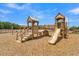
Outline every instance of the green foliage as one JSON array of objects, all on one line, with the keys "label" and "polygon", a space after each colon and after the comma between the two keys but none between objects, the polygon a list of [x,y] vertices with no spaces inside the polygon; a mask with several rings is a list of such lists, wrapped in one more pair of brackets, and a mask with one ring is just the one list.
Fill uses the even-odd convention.
[{"label": "green foliage", "polygon": [[44,29],[45,28],[44,25],[39,25],[39,29]]},{"label": "green foliage", "polygon": [[17,29],[21,26],[20,25],[13,23],[8,22],[4,22],[0,21],[0,29]]},{"label": "green foliage", "polygon": [[73,26],[68,29],[71,30],[78,29],[79,31],[79,26]]}]

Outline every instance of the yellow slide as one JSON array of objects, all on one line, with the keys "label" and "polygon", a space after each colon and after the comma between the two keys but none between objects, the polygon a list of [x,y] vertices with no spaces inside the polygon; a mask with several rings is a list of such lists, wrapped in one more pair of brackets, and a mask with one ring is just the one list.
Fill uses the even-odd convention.
[{"label": "yellow slide", "polygon": [[60,29],[57,29],[54,34],[53,34],[51,38],[48,42],[51,44],[55,44],[58,38],[59,32],[60,34]]}]

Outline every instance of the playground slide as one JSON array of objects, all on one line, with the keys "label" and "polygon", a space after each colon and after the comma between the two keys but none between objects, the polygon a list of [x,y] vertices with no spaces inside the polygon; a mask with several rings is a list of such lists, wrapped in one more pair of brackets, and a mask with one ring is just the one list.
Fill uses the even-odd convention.
[{"label": "playground slide", "polygon": [[54,36],[53,34],[51,38],[48,42],[51,44],[55,44],[57,40],[58,36],[60,32],[60,29],[57,29],[54,34]]}]

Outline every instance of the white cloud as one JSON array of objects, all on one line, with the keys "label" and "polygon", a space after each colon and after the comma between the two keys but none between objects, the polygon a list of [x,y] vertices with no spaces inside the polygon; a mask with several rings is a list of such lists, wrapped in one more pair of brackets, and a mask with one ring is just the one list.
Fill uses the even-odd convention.
[{"label": "white cloud", "polygon": [[[51,14],[52,11],[52,13],[56,11],[58,9],[54,9],[50,10],[52,9],[41,10],[37,10],[33,8],[32,10],[30,7],[30,9],[31,14],[29,15],[37,19],[38,21],[39,19],[39,23],[43,25],[46,24],[47,21],[48,24],[52,24],[53,22],[52,18],[53,20],[53,16],[49,14]],[[45,23],[42,22],[42,20],[45,20]],[[50,20],[50,21],[49,22],[49,20]]]},{"label": "white cloud", "polygon": [[79,7],[78,8],[74,8],[74,9],[68,11],[74,14],[79,14]]},{"label": "white cloud", "polygon": [[16,4],[10,3],[6,4],[8,7],[15,8]]},{"label": "white cloud", "polygon": [[52,18],[50,14],[52,13],[50,12],[53,12],[57,10],[56,8],[51,10],[52,9],[42,10],[37,10],[33,8],[30,8],[30,11],[33,17],[36,17],[38,19],[43,19]]},{"label": "white cloud", "polygon": [[7,10],[0,9],[0,13],[5,14],[11,13],[11,11]]},{"label": "white cloud", "polygon": [[74,17],[72,18],[66,18],[67,23],[75,23],[79,22],[79,19]]},{"label": "white cloud", "polygon": [[51,14],[50,12],[53,12],[57,10],[57,8],[50,10],[51,9],[43,10],[38,10],[34,8],[33,7],[30,3],[25,4],[21,5],[20,5],[13,3],[10,3],[6,4],[7,7],[12,8],[19,10],[25,10],[23,11],[27,10],[25,11],[32,13],[29,15],[39,19],[43,19],[47,17],[48,18],[49,17],[48,13]]},{"label": "white cloud", "polygon": [[23,6],[21,7],[13,3],[9,3],[8,5],[7,3],[7,7],[18,9],[23,9]]},{"label": "white cloud", "polygon": [[5,5],[8,6],[6,7],[13,8],[19,10],[25,10],[31,13],[31,16],[35,17],[39,19],[43,19],[44,17],[49,16],[47,13],[51,14],[49,13],[55,11],[58,9],[56,8],[52,10],[49,9],[45,10],[41,11],[43,10],[38,10],[32,7],[33,6],[29,3],[21,5],[20,5],[13,3],[9,4],[11,3]]},{"label": "white cloud", "polygon": [[22,10],[25,9],[25,8],[30,6],[30,4],[26,4],[20,5],[13,3],[9,3],[5,5],[8,6],[6,7],[13,8],[18,10]]},{"label": "white cloud", "polygon": [[44,15],[42,11],[38,11],[33,9],[30,9],[31,14],[32,16],[37,18],[40,19],[44,17]]}]

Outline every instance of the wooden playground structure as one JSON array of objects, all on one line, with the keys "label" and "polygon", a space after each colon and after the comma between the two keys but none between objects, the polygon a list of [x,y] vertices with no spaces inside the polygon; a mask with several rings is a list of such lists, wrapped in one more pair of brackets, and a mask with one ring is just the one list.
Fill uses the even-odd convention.
[{"label": "wooden playground structure", "polygon": [[67,23],[65,21],[65,17],[60,13],[58,13],[55,18],[54,31],[54,33],[51,38],[48,42],[51,44],[56,44],[57,41],[61,39],[58,38],[67,38]]},{"label": "wooden playground structure", "polygon": [[[37,21],[34,17],[33,19],[30,15],[27,19],[27,29],[25,28],[24,27],[21,31],[17,32],[16,36],[16,40],[20,40],[18,41],[23,42],[27,40],[32,39],[38,38],[44,36],[49,36],[49,32],[46,28],[46,25],[44,30],[39,30],[39,21]],[[60,13],[58,13],[55,18],[54,30],[54,34],[52,35],[51,36],[51,40],[48,41],[49,43],[54,44],[59,40],[59,37],[63,38],[67,38],[67,24],[65,20],[65,17]]]},{"label": "wooden playground structure", "polygon": [[[47,30],[39,30],[38,26],[39,27],[39,22],[30,16],[28,17],[28,19],[27,19],[27,29],[24,28],[24,29],[18,32],[17,32],[17,34],[16,34],[16,40],[19,40],[19,42],[23,42],[30,39],[38,38],[43,36],[48,36],[49,34]],[[31,25],[31,26],[30,25]],[[31,28],[30,28],[31,27]]]},{"label": "wooden playground structure", "polygon": [[65,20],[65,16],[64,16],[60,13],[59,12],[55,18],[55,31],[57,29],[61,29],[60,35],[62,36],[60,37],[66,38],[67,32],[66,33],[67,29],[67,22]]},{"label": "wooden playground structure", "polygon": [[39,23],[36,19],[35,21],[34,18],[33,19],[30,15],[27,20],[27,26],[28,30],[27,31],[31,30],[29,29],[30,25],[29,24],[31,23],[32,34],[32,38],[36,35],[38,38],[38,29]]}]

